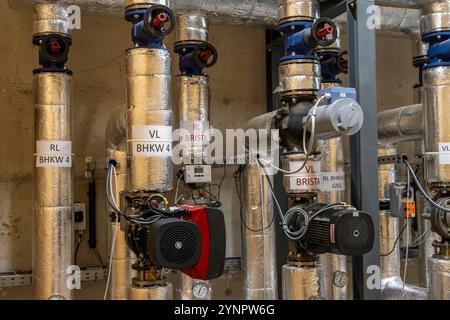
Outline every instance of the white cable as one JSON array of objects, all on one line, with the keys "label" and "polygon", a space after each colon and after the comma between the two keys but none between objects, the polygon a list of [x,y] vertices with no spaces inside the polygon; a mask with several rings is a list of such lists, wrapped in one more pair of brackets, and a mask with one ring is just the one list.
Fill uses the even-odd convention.
[{"label": "white cable", "polygon": [[408,262],[410,234],[410,226],[409,224],[410,220],[409,209],[410,189],[410,178],[411,178],[409,170],[408,169],[407,182],[407,191],[406,212],[406,216],[407,214],[406,221],[407,236],[406,243],[406,253],[403,278],[402,296],[402,300],[404,300],[405,296],[405,290],[406,278],[407,274]]},{"label": "white cable", "polygon": [[174,199],[176,201],[174,201],[175,203],[173,204],[177,205],[179,201],[178,196],[179,187],[180,183],[181,180],[184,175],[184,171],[180,177],[179,177],[177,182],[175,195]]},{"label": "white cable", "polygon": [[[315,136],[316,119],[316,115],[317,109],[320,103],[325,99],[330,99],[330,94],[326,94],[319,97],[316,102],[312,108],[312,114],[308,116],[303,127],[303,147],[305,158],[303,163],[299,169],[292,171],[288,171],[278,167],[262,158],[258,158],[275,169],[285,174],[290,175],[296,174],[303,170],[308,162],[310,154],[311,155],[314,144]],[[306,135],[308,124],[309,126],[310,119],[312,119],[311,124],[311,135],[309,141],[308,146],[306,146]]]},{"label": "white cable", "polygon": [[[104,300],[107,300],[107,296],[110,283],[112,267],[112,263],[114,254],[116,238],[117,234],[117,230],[119,226],[115,226],[114,231],[113,239],[112,241],[110,258],[108,270],[108,274],[106,286],[104,296]],[[117,179],[115,173],[115,169],[114,166],[112,166],[114,169],[110,170],[114,175],[116,192],[117,190]],[[116,214],[116,223],[119,223],[119,216],[120,215]],[[115,199],[114,200],[114,204],[116,204]]]}]

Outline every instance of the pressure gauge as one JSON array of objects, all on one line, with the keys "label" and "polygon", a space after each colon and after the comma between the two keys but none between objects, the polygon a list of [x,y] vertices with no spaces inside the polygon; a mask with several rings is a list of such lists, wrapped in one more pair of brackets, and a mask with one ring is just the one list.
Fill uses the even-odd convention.
[{"label": "pressure gauge", "polygon": [[193,295],[195,298],[200,299],[204,299],[208,296],[210,288],[208,283],[202,282],[199,281],[194,284],[192,289]]}]

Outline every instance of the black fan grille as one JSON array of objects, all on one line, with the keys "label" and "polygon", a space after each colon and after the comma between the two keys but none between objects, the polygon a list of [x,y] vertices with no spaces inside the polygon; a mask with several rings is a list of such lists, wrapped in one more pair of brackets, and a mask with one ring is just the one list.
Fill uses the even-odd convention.
[{"label": "black fan grille", "polygon": [[160,248],[162,256],[169,262],[175,264],[181,264],[185,263],[194,257],[198,251],[199,243],[198,235],[191,229],[187,227],[180,225],[176,225],[178,226],[173,226],[167,229],[161,237]]},{"label": "black fan grille", "polygon": [[348,250],[357,250],[366,247],[370,241],[371,230],[370,229],[370,221],[368,221],[367,216],[357,217],[348,216],[345,223],[340,224],[341,228],[340,232],[342,233],[340,239],[342,242],[340,247],[345,248]]}]

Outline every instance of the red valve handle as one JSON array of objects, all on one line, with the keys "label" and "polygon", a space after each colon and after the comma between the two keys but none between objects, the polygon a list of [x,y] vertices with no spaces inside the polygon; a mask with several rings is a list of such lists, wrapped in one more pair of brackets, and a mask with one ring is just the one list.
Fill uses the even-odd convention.
[{"label": "red valve handle", "polygon": [[212,55],[213,57],[213,53],[210,49],[206,50],[200,53],[200,58],[203,62],[207,62],[211,57]]},{"label": "red valve handle", "polygon": [[321,39],[325,39],[328,35],[333,34],[334,30],[334,29],[330,24],[326,23],[325,24],[325,25],[317,30],[317,36]]},{"label": "red valve handle", "polygon": [[165,12],[161,11],[162,12],[158,12],[154,17],[153,16],[152,23],[155,28],[161,28],[163,27],[165,23],[169,21],[169,17]]},{"label": "red valve handle", "polygon": [[59,53],[61,49],[62,48],[60,43],[57,41],[52,41],[50,44],[49,48],[51,52],[57,54],[55,53]]}]

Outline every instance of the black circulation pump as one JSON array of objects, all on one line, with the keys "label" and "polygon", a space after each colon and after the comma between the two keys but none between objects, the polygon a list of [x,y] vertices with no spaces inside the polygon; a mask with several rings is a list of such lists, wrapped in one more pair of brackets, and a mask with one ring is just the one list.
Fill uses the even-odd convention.
[{"label": "black circulation pump", "polygon": [[352,207],[341,204],[330,205],[320,204],[315,204],[302,207],[295,207],[288,211],[287,216],[287,228],[292,232],[297,232],[302,235],[297,241],[300,246],[308,251],[316,254],[331,253],[352,256],[361,256],[372,250],[374,242],[375,231],[373,222],[371,216]]}]

